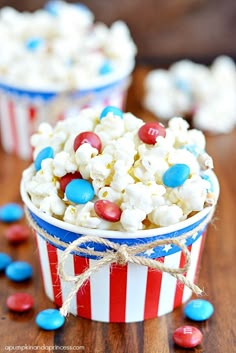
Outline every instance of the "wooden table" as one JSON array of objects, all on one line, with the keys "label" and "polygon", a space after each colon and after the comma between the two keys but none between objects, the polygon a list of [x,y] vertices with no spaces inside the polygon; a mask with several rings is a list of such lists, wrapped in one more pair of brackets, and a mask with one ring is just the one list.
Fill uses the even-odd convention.
[{"label": "wooden table", "polygon": [[[9,245],[3,234],[8,225],[0,223],[0,251],[10,254],[14,260],[25,260],[33,265],[34,273],[33,279],[25,283],[14,283],[10,281],[1,273],[0,298],[1,302],[0,329],[0,352],[21,352],[72,352],[95,353],[179,353],[187,351],[174,345],[172,339],[172,333],[179,326],[185,324],[193,324],[203,331],[204,338],[201,346],[189,351],[199,353],[232,353],[236,347],[235,337],[236,315],[234,299],[236,294],[235,277],[235,265],[236,243],[235,239],[236,225],[235,207],[236,201],[236,185],[235,181],[236,159],[235,155],[236,143],[236,130],[228,135],[207,136],[207,150],[213,156],[215,163],[215,170],[219,178],[221,187],[221,193],[215,217],[214,224],[209,227],[198,283],[206,292],[206,299],[212,302],[215,308],[215,313],[208,321],[200,323],[193,323],[186,319],[182,312],[182,308],[178,308],[172,313],[156,319],[147,320],[146,322],[126,324],[105,324],[71,316],[66,321],[64,327],[54,332],[44,332],[37,327],[34,321],[37,312],[53,306],[44,293],[41,279],[36,246],[33,239],[17,246]],[[0,182],[1,188],[0,205],[9,202],[21,202],[19,191],[19,185],[22,171],[29,163],[0,151]],[[147,120],[154,118],[141,108],[140,99],[143,93],[142,82],[148,68],[138,68],[134,74],[134,79],[128,97],[128,110]],[[9,312],[5,304],[7,296],[23,289],[35,297],[35,304],[32,310],[23,314]]]}]

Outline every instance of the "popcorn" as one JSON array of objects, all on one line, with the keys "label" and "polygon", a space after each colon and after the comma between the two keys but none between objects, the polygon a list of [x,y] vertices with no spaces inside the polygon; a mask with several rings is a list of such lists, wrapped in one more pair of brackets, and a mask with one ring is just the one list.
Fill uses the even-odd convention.
[{"label": "popcorn", "polygon": [[[81,116],[87,119],[86,125],[80,117],[59,122],[53,129],[43,123],[32,137],[35,150],[34,159],[47,142],[54,151],[54,157],[43,159],[39,170],[32,165],[23,172],[23,179],[26,190],[35,206],[43,212],[69,223],[84,227],[126,231],[132,232],[138,230],[173,225],[186,219],[194,212],[200,211],[205,207],[215,205],[216,199],[209,172],[213,167],[212,159],[205,150],[205,139],[203,134],[195,129],[190,130],[187,122],[180,117],[175,117],[170,120],[167,128],[157,125],[152,126],[152,131],[159,126],[162,130],[162,137],[157,134],[156,141],[152,139],[143,142],[139,130],[145,123],[130,113],[113,114],[116,108],[106,107],[109,111],[106,115],[90,108],[81,112]],[[74,140],[79,141],[81,132],[85,132],[85,137],[89,131],[93,132],[92,137],[101,139],[103,145],[98,149],[92,146],[93,140],[86,140],[74,148]],[[108,200],[98,204],[106,206],[106,211],[97,213],[95,205],[97,200]],[[110,220],[109,213],[114,209],[116,213],[115,221]],[[111,130],[112,140],[108,134],[108,126]],[[171,171],[173,166],[177,174],[172,175]],[[91,127],[86,132],[84,127]],[[63,187],[61,181],[63,176]],[[78,181],[80,186],[76,187]]]},{"label": "popcorn", "polygon": [[236,67],[234,61],[229,57],[225,56],[221,56],[216,58],[210,67],[195,63],[189,60],[182,60],[177,62],[170,66],[169,70],[158,69],[150,71],[145,80],[145,94],[143,102],[144,107],[146,108],[159,118],[164,120],[168,120],[173,116],[178,115],[187,117],[191,116],[193,124],[196,128],[216,133],[227,133],[234,129],[236,122]]},{"label": "popcorn", "polygon": [[84,88],[94,86],[99,82],[108,79],[110,74],[114,75],[130,71],[134,64],[134,60],[137,50],[126,24],[121,21],[114,22],[109,28],[104,24],[94,22],[94,16],[88,8],[81,4],[73,4],[58,0],[47,2],[44,8],[31,13],[27,12],[19,12],[9,7],[2,8],[0,12],[0,43],[2,51],[0,59],[0,73],[1,81],[9,85],[20,87],[24,81],[24,88],[36,90],[61,91]]}]

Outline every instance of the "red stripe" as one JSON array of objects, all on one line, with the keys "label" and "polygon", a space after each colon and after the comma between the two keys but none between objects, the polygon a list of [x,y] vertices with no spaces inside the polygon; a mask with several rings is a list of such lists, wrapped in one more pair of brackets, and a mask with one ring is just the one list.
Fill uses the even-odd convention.
[{"label": "red stripe", "polygon": [[28,126],[28,144],[29,144],[28,148],[30,152],[30,156],[34,155],[33,154],[33,148],[30,144],[30,136],[35,132],[36,126],[37,109],[33,106],[29,106],[28,111],[28,119],[29,117]]},{"label": "red stripe", "polygon": [[[162,272],[148,268],[147,280],[146,289],[145,308],[144,309],[144,319],[148,319],[150,318],[157,317],[158,313],[159,304],[161,287],[162,277]],[[162,263],[164,263],[164,257],[160,257],[155,260],[158,261]]]},{"label": "red stripe", "polygon": [[[176,286],[175,296],[174,301],[174,307],[172,308],[175,308],[181,305],[182,303],[184,288],[184,284],[181,282],[177,281]],[[182,250],[179,265],[180,269],[181,268],[185,265],[186,260],[183,252]],[[191,253],[192,246],[191,244],[188,248],[189,252]],[[186,276],[187,273],[182,274],[185,276]]]},{"label": "red stripe", "polygon": [[48,243],[46,243],[47,245],[47,250],[48,254],[49,262],[50,269],[52,282],[53,288],[54,300],[56,304],[60,307],[62,306],[62,299],[61,284],[60,279],[58,275],[58,262],[57,249],[52,245]]},{"label": "red stripe", "polygon": [[[77,312],[78,316],[84,317],[90,319],[91,319],[91,295],[90,282],[88,279],[79,290],[77,293],[76,297],[77,303]],[[84,272],[85,270],[89,268],[89,259],[87,259],[83,257],[78,256],[74,256],[74,267],[75,275],[78,275]]]},{"label": "red stripe", "polygon": [[12,147],[13,145],[12,152],[16,154],[17,154],[18,146],[19,146],[18,135],[16,125],[16,123],[15,118],[16,120],[14,105],[13,101],[9,100],[8,103],[8,108],[10,123],[11,129]]},{"label": "red stripe", "polygon": [[125,266],[118,265],[113,263],[110,267],[110,322],[125,322],[126,314],[126,300],[127,280],[127,265]]},{"label": "red stripe", "polygon": [[199,271],[200,271],[200,265],[203,251],[206,237],[206,234],[207,230],[205,230],[202,234],[201,239],[201,243],[198,257],[196,269],[194,277],[194,283],[196,283]]}]

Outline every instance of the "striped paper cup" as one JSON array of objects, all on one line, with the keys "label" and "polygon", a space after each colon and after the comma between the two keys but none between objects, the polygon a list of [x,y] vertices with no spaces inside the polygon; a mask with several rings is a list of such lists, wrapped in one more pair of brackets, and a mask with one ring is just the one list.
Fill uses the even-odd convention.
[{"label": "striped paper cup", "polygon": [[32,150],[30,144],[30,137],[36,130],[39,124],[44,121],[48,122],[53,125],[59,120],[69,117],[78,113],[81,109],[89,107],[95,107],[102,108],[108,105],[112,105],[124,110],[127,92],[130,82],[130,76],[133,69],[133,64],[124,72],[117,74],[110,74],[96,81],[96,86],[89,85],[79,90],[72,90],[67,92],[59,91],[42,91],[30,90],[20,87],[12,86],[0,81],[0,126],[1,142],[4,150],[10,154],[14,154],[23,159],[30,160],[32,156]]},{"label": "striped paper cup", "polygon": [[[63,280],[58,273],[58,266],[64,261],[64,271],[72,278],[83,273],[97,264],[100,258],[76,251],[71,252],[63,261],[66,247],[77,239],[86,236],[93,236],[109,240],[118,245],[126,244],[129,248],[134,245],[147,244],[158,239],[173,239],[187,233],[191,234],[186,239],[182,240],[189,252],[191,261],[189,268],[183,275],[187,280],[194,283],[197,277],[207,228],[214,211],[214,207],[208,207],[190,218],[175,225],[161,228],[139,231],[132,233],[85,228],[71,225],[51,217],[40,211],[34,206],[26,192],[22,180],[21,187],[21,196],[26,206],[26,210],[35,226],[34,232],[36,236],[45,291],[48,297],[61,308],[74,288],[74,282]],[[104,322],[136,322],[158,317],[172,311],[190,298],[193,293],[190,289],[169,273],[138,264],[129,262],[123,265],[112,263],[107,264],[91,274],[87,281],[82,285],[71,299],[69,312],[75,315],[93,320]],[[184,266],[185,260],[183,249],[168,242],[154,248],[150,248],[143,253],[138,255],[158,262],[170,268],[179,268]],[[110,248],[95,241],[89,241],[80,246],[86,249],[97,251],[106,255]],[[219,184],[213,172],[211,178],[214,185],[215,193],[219,195]],[[45,238],[45,230],[49,236]]]}]

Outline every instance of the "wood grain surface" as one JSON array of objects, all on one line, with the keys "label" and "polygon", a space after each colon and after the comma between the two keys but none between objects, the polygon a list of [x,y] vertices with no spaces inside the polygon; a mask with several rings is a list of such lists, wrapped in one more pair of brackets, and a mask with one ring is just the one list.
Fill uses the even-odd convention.
[{"label": "wood grain surface", "polygon": [[[8,244],[4,236],[5,224],[0,224],[0,251],[10,254],[14,260],[25,260],[32,264],[34,271],[33,279],[24,283],[14,283],[7,279],[4,274],[0,274],[0,352],[34,352],[43,353],[47,352],[118,353],[183,353],[188,351],[174,345],[172,339],[172,333],[179,326],[184,324],[194,324],[183,316],[182,307],[169,314],[159,318],[139,323],[123,324],[106,324],[87,320],[70,315],[62,328],[54,332],[45,332],[37,327],[34,320],[37,313],[41,310],[54,306],[47,298],[43,290],[36,246],[33,237],[25,243],[15,246]],[[201,265],[198,284],[205,290],[205,297],[215,306],[215,313],[208,321],[200,323],[193,323],[203,332],[204,338],[202,344],[194,349],[189,349],[188,352],[203,353],[234,353],[236,344],[235,339],[236,316],[235,305],[236,287],[235,283],[236,225],[235,207],[236,201],[236,184],[235,180],[236,160],[236,131],[226,135],[207,136],[207,150],[213,156],[215,163],[215,169],[220,181],[221,193],[215,216],[214,223],[209,228]],[[1,149],[0,154],[0,205],[9,202],[21,202],[19,188],[22,170],[27,166],[29,162],[21,161],[14,156],[6,155]],[[140,102],[143,92],[142,83],[149,68],[141,67],[135,70],[133,83],[129,92],[127,109],[146,121],[154,118],[142,109]],[[34,308],[27,313],[19,314],[8,311],[5,303],[8,295],[15,293],[17,291],[25,291],[33,295],[35,300]]]}]

